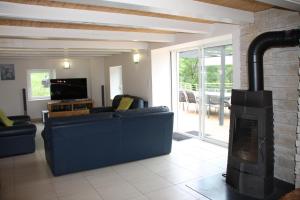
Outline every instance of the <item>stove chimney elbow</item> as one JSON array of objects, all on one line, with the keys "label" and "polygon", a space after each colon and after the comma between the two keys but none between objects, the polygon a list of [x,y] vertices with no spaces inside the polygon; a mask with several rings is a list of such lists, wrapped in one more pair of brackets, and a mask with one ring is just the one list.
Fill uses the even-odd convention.
[{"label": "stove chimney elbow", "polygon": [[289,47],[296,46],[300,44],[300,29],[292,29],[294,30],[280,31],[270,32],[266,32],[256,37],[251,43],[248,50],[248,69],[249,87],[249,91],[259,91],[264,90],[264,86],[263,65],[263,56],[266,50],[270,48],[279,47]]}]

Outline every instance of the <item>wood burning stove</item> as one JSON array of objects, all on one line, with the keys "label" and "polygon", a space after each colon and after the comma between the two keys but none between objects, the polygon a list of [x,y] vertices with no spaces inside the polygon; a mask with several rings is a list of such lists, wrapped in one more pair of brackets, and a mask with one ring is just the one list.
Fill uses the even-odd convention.
[{"label": "wood burning stove", "polygon": [[238,192],[249,196],[262,199],[270,195],[273,191],[274,162],[273,125],[272,91],[264,91],[263,68],[263,55],[266,50],[273,47],[280,47],[295,46],[299,45],[300,34],[300,30],[290,30],[288,31],[281,31],[264,33],[255,38],[250,45],[248,52],[248,63],[249,85],[249,90],[232,90],[231,105],[230,128],[226,182],[234,188]]},{"label": "wood burning stove", "polygon": [[259,198],[263,198],[268,194],[272,193],[273,185],[273,120],[272,99],[272,95],[271,91],[252,91],[232,90],[232,102],[230,124],[230,140],[228,161],[226,181],[241,193]]}]

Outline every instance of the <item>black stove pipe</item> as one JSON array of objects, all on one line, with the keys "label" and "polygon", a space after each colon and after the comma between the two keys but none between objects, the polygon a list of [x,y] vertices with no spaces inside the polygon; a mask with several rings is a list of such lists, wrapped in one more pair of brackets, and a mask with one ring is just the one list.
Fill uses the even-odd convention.
[{"label": "black stove pipe", "polygon": [[248,65],[249,91],[259,91],[264,90],[264,86],[263,63],[263,56],[265,51],[270,48],[279,47],[289,47],[296,46],[300,44],[300,29],[295,29],[291,30],[283,31],[267,32],[262,34],[256,37],[252,42],[249,47],[248,52]]}]

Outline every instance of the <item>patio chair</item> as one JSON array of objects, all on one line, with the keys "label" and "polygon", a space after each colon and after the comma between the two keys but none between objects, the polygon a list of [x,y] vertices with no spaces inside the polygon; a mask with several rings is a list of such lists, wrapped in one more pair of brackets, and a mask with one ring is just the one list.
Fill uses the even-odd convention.
[{"label": "patio chair", "polygon": [[[208,96],[208,117],[209,117],[211,110],[211,108],[215,108],[215,112],[220,106],[220,97],[218,96]],[[229,97],[225,97],[224,100],[224,108],[226,108],[226,106],[229,110],[230,109],[231,103],[231,98]]]},{"label": "patio chair", "polygon": [[231,97],[228,97],[224,99],[224,107],[228,107],[229,110],[231,106]]},{"label": "patio chair", "polygon": [[216,96],[207,96],[208,100],[207,99],[208,103],[208,110],[207,114],[208,112],[208,117],[210,116],[211,112],[211,108],[215,108],[215,112],[218,107],[219,109],[220,103],[220,97]]},{"label": "patio chair", "polygon": [[187,110],[189,110],[189,106],[190,104],[194,104],[195,106],[195,111],[197,112],[199,108],[198,109],[199,103],[198,105],[198,100],[197,100],[195,95],[194,92],[190,91],[186,91],[187,102],[188,102],[187,106]]},{"label": "patio chair", "polygon": [[184,111],[185,109],[185,105],[187,101],[187,97],[186,96],[185,91],[179,91],[179,105],[182,104],[183,108]]}]

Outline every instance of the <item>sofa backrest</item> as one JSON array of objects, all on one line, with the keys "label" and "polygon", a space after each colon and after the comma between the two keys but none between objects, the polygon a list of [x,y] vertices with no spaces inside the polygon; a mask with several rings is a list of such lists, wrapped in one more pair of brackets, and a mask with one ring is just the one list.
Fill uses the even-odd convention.
[{"label": "sofa backrest", "polygon": [[141,108],[129,110],[123,111],[117,111],[114,113],[114,117],[124,117],[137,116],[149,114],[153,113],[168,112],[169,112],[169,108],[166,106],[156,106],[158,107]]},{"label": "sofa backrest", "polygon": [[48,124],[55,125],[62,125],[66,124],[79,123],[92,121],[104,119],[111,118],[113,117],[113,113],[111,112],[105,112],[101,113],[94,113],[86,115],[75,116],[61,117],[48,118],[45,123],[46,123],[46,127]]},{"label": "sofa backrest", "polygon": [[148,106],[147,105],[147,104],[142,98],[134,96],[123,94],[125,95],[116,95],[113,100],[112,102],[112,106],[115,110],[119,105],[120,101],[121,101],[122,97],[128,97],[133,98],[133,101],[129,109],[143,108]]}]

